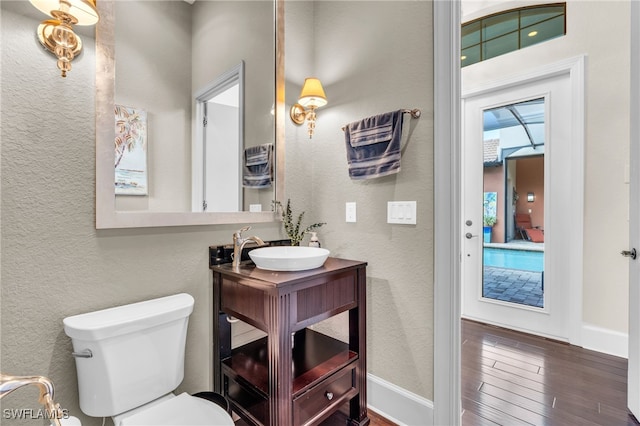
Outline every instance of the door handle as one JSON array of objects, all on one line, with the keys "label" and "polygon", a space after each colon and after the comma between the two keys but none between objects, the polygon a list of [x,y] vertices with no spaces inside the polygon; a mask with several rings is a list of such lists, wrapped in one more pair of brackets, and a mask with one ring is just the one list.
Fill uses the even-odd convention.
[{"label": "door handle", "polygon": [[478,235],[473,235],[473,234],[469,232],[465,234],[465,237],[468,239],[475,238],[473,237],[478,237]]},{"label": "door handle", "polygon": [[637,252],[635,248],[632,248],[630,251],[624,250],[620,253],[625,257],[629,257],[634,260],[637,258]]}]

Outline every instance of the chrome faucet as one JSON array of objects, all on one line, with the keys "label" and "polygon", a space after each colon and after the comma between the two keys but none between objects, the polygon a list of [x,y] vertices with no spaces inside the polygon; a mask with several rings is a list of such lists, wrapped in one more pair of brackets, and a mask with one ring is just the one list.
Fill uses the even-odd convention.
[{"label": "chrome faucet", "polygon": [[234,249],[232,263],[232,268],[238,268],[241,260],[242,254],[243,249],[246,244],[250,242],[254,242],[260,246],[265,245],[264,241],[260,238],[256,236],[253,236],[245,238],[242,237],[242,232],[249,230],[252,227],[248,226],[236,231],[233,235],[233,243]]},{"label": "chrome faucet", "polygon": [[29,385],[36,385],[40,390],[39,402],[45,407],[49,419],[52,425],[61,426],[60,419],[65,418],[65,414],[59,404],[54,403],[53,399],[54,395],[54,386],[52,381],[46,377],[42,376],[13,376],[0,373],[0,399],[17,389]]}]

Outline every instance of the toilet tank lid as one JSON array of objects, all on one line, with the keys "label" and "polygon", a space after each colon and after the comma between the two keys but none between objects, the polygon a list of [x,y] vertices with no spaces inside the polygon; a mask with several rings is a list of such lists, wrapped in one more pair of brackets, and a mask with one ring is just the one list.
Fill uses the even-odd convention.
[{"label": "toilet tank lid", "polygon": [[73,339],[88,341],[93,341],[105,339],[111,337],[135,332],[179,319],[187,317],[193,312],[194,299],[190,294],[182,293],[155,299],[139,302],[68,317],[63,320],[65,333]]}]

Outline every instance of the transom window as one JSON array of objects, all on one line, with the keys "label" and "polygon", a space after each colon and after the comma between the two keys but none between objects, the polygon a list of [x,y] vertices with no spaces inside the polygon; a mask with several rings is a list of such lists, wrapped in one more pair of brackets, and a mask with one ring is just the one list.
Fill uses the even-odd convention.
[{"label": "transom window", "polygon": [[462,25],[461,42],[461,66],[463,67],[558,37],[566,35],[566,3],[556,3],[509,10],[480,18]]}]

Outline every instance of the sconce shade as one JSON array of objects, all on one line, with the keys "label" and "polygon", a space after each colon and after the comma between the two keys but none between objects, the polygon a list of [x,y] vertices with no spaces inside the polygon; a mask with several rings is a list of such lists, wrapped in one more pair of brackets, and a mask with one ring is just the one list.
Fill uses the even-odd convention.
[{"label": "sconce shade", "polygon": [[530,202],[534,202],[535,200],[535,194],[533,192],[529,192],[527,195],[527,201]]},{"label": "sconce shade", "polygon": [[302,89],[300,94],[299,103],[304,107],[314,107],[316,108],[321,107],[327,104],[327,101],[325,93],[321,83],[317,78],[306,78]]},{"label": "sconce shade", "polygon": [[96,6],[96,0],[29,0],[34,7],[46,14],[52,17],[56,18],[54,11],[62,11],[74,17],[77,21],[74,25],[93,25],[97,23],[99,19],[99,15]]},{"label": "sconce shade", "polygon": [[316,117],[316,109],[327,104],[325,92],[319,79],[311,77],[312,78],[306,78],[300,94],[299,101],[290,108],[290,118],[294,123],[299,125],[303,123],[306,119],[308,123],[308,132],[310,140],[314,133]]}]

